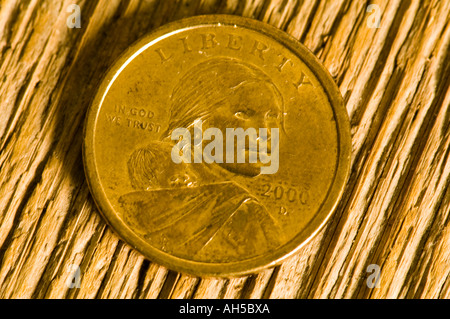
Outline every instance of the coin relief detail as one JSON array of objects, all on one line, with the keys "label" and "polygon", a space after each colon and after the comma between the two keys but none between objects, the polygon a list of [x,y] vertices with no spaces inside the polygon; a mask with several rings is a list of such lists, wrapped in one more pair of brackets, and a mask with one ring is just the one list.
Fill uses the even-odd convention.
[{"label": "coin relief detail", "polygon": [[176,270],[201,275],[232,275],[249,273],[277,263],[307,242],[323,225],[333,211],[347,177],[351,146],[348,119],[339,91],[326,70],[304,47],[282,32],[260,22],[244,18],[224,16],[204,16],[191,18],[167,25],[138,41],[113,65],[103,81],[87,115],[83,152],[89,186],[101,213],[119,235],[148,258]]}]

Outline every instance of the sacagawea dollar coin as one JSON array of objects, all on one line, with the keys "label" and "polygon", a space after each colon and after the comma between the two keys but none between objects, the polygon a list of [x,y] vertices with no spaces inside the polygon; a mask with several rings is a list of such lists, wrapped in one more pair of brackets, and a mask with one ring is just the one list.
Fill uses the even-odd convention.
[{"label": "sacagawea dollar coin", "polygon": [[342,195],[348,177],[351,152],[350,124],[340,92],[326,69],[312,53],[295,39],[277,28],[255,20],[235,16],[214,15],[193,17],[168,24],[143,37],[128,49],[109,70],[100,85],[87,114],[83,145],[83,157],[88,185],[99,210],[107,222],[120,237],[150,260],[174,270],[201,276],[230,276],[248,274],[277,264],[308,242],[329,219]]}]

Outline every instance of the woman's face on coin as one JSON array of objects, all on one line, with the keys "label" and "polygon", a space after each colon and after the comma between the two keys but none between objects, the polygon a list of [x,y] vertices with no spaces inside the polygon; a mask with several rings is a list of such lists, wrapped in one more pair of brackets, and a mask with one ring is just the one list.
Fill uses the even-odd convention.
[{"label": "woman's face on coin", "polygon": [[[224,138],[224,163],[219,164],[224,168],[234,173],[249,176],[255,176],[260,173],[262,165],[267,165],[260,162],[259,157],[259,142],[263,137],[259,137],[259,128],[267,128],[267,152],[270,156],[271,138],[271,128],[279,128],[281,117],[281,106],[273,88],[270,84],[263,82],[252,82],[241,86],[234,90],[233,94],[227,99],[228,104],[216,108],[208,119],[203,122],[203,130],[212,127],[220,129]],[[234,163],[225,163],[226,142],[225,139],[227,128],[242,128],[246,130],[249,128],[255,128],[257,135],[256,140],[250,143],[247,137],[244,147],[245,159],[245,163],[237,163],[237,144],[234,140]],[[249,157],[252,152],[256,152],[258,154],[256,163],[249,163]],[[250,147],[252,143],[254,147]]]}]

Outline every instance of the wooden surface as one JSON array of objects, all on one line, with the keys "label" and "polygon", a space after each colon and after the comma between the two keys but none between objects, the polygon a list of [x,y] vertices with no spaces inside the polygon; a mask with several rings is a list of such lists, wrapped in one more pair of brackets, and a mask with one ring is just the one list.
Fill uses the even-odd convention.
[{"label": "wooden surface", "polygon": [[[0,298],[450,298],[450,292],[450,158],[450,94],[449,85],[450,1],[430,0],[390,1],[202,0],[186,1],[118,0],[1,0],[0,17]],[[352,171],[344,196],[333,218],[314,240],[279,266],[248,277],[223,279],[193,277],[173,272],[148,261],[122,241],[106,226],[96,209],[86,184],[81,157],[82,128],[86,110],[100,77],[115,58],[137,38],[161,24],[193,14],[225,13],[257,18],[284,30],[300,40],[322,60],[339,86],[351,119],[353,148]],[[81,28],[68,28],[66,21],[72,12],[66,10],[74,2],[81,8]],[[369,288],[368,282],[378,273],[367,270],[372,263],[379,266],[379,287]],[[373,28],[375,10],[367,13],[367,6],[377,3],[381,16],[379,28]],[[80,270],[80,287],[68,288],[76,267]]]}]

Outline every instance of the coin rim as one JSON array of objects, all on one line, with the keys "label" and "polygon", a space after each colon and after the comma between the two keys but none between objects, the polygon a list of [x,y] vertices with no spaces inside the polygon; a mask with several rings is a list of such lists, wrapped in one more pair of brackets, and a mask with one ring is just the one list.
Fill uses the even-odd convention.
[{"label": "coin rim", "polygon": [[[350,125],[348,115],[340,92],[328,71],[310,50],[293,37],[286,33],[268,24],[254,19],[237,16],[217,14],[190,17],[169,23],[158,28],[139,39],[126,50],[116,61],[106,73],[87,111],[84,127],[82,152],[86,178],[89,189],[100,213],[118,236],[150,260],[173,270],[199,276],[214,276],[225,277],[247,275],[279,264],[288,257],[294,254],[312,239],[324,226],[329,220],[342,196],[350,172],[351,144]],[[210,263],[194,261],[174,256],[157,249],[142,239],[127,226],[122,221],[110,205],[101,185],[100,179],[97,173],[94,151],[95,129],[103,98],[115,78],[120,72],[126,62],[145,45],[170,33],[176,33],[188,29],[209,25],[230,25],[244,28],[259,32],[275,40],[288,49],[308,66],[322,86],[328,98],[334,114],[338,135],[338,158],[335,175],[326,197],[322,202],[321,207],[310,222],[294,238],[271,253],[241,261],[229,263]]]}]

